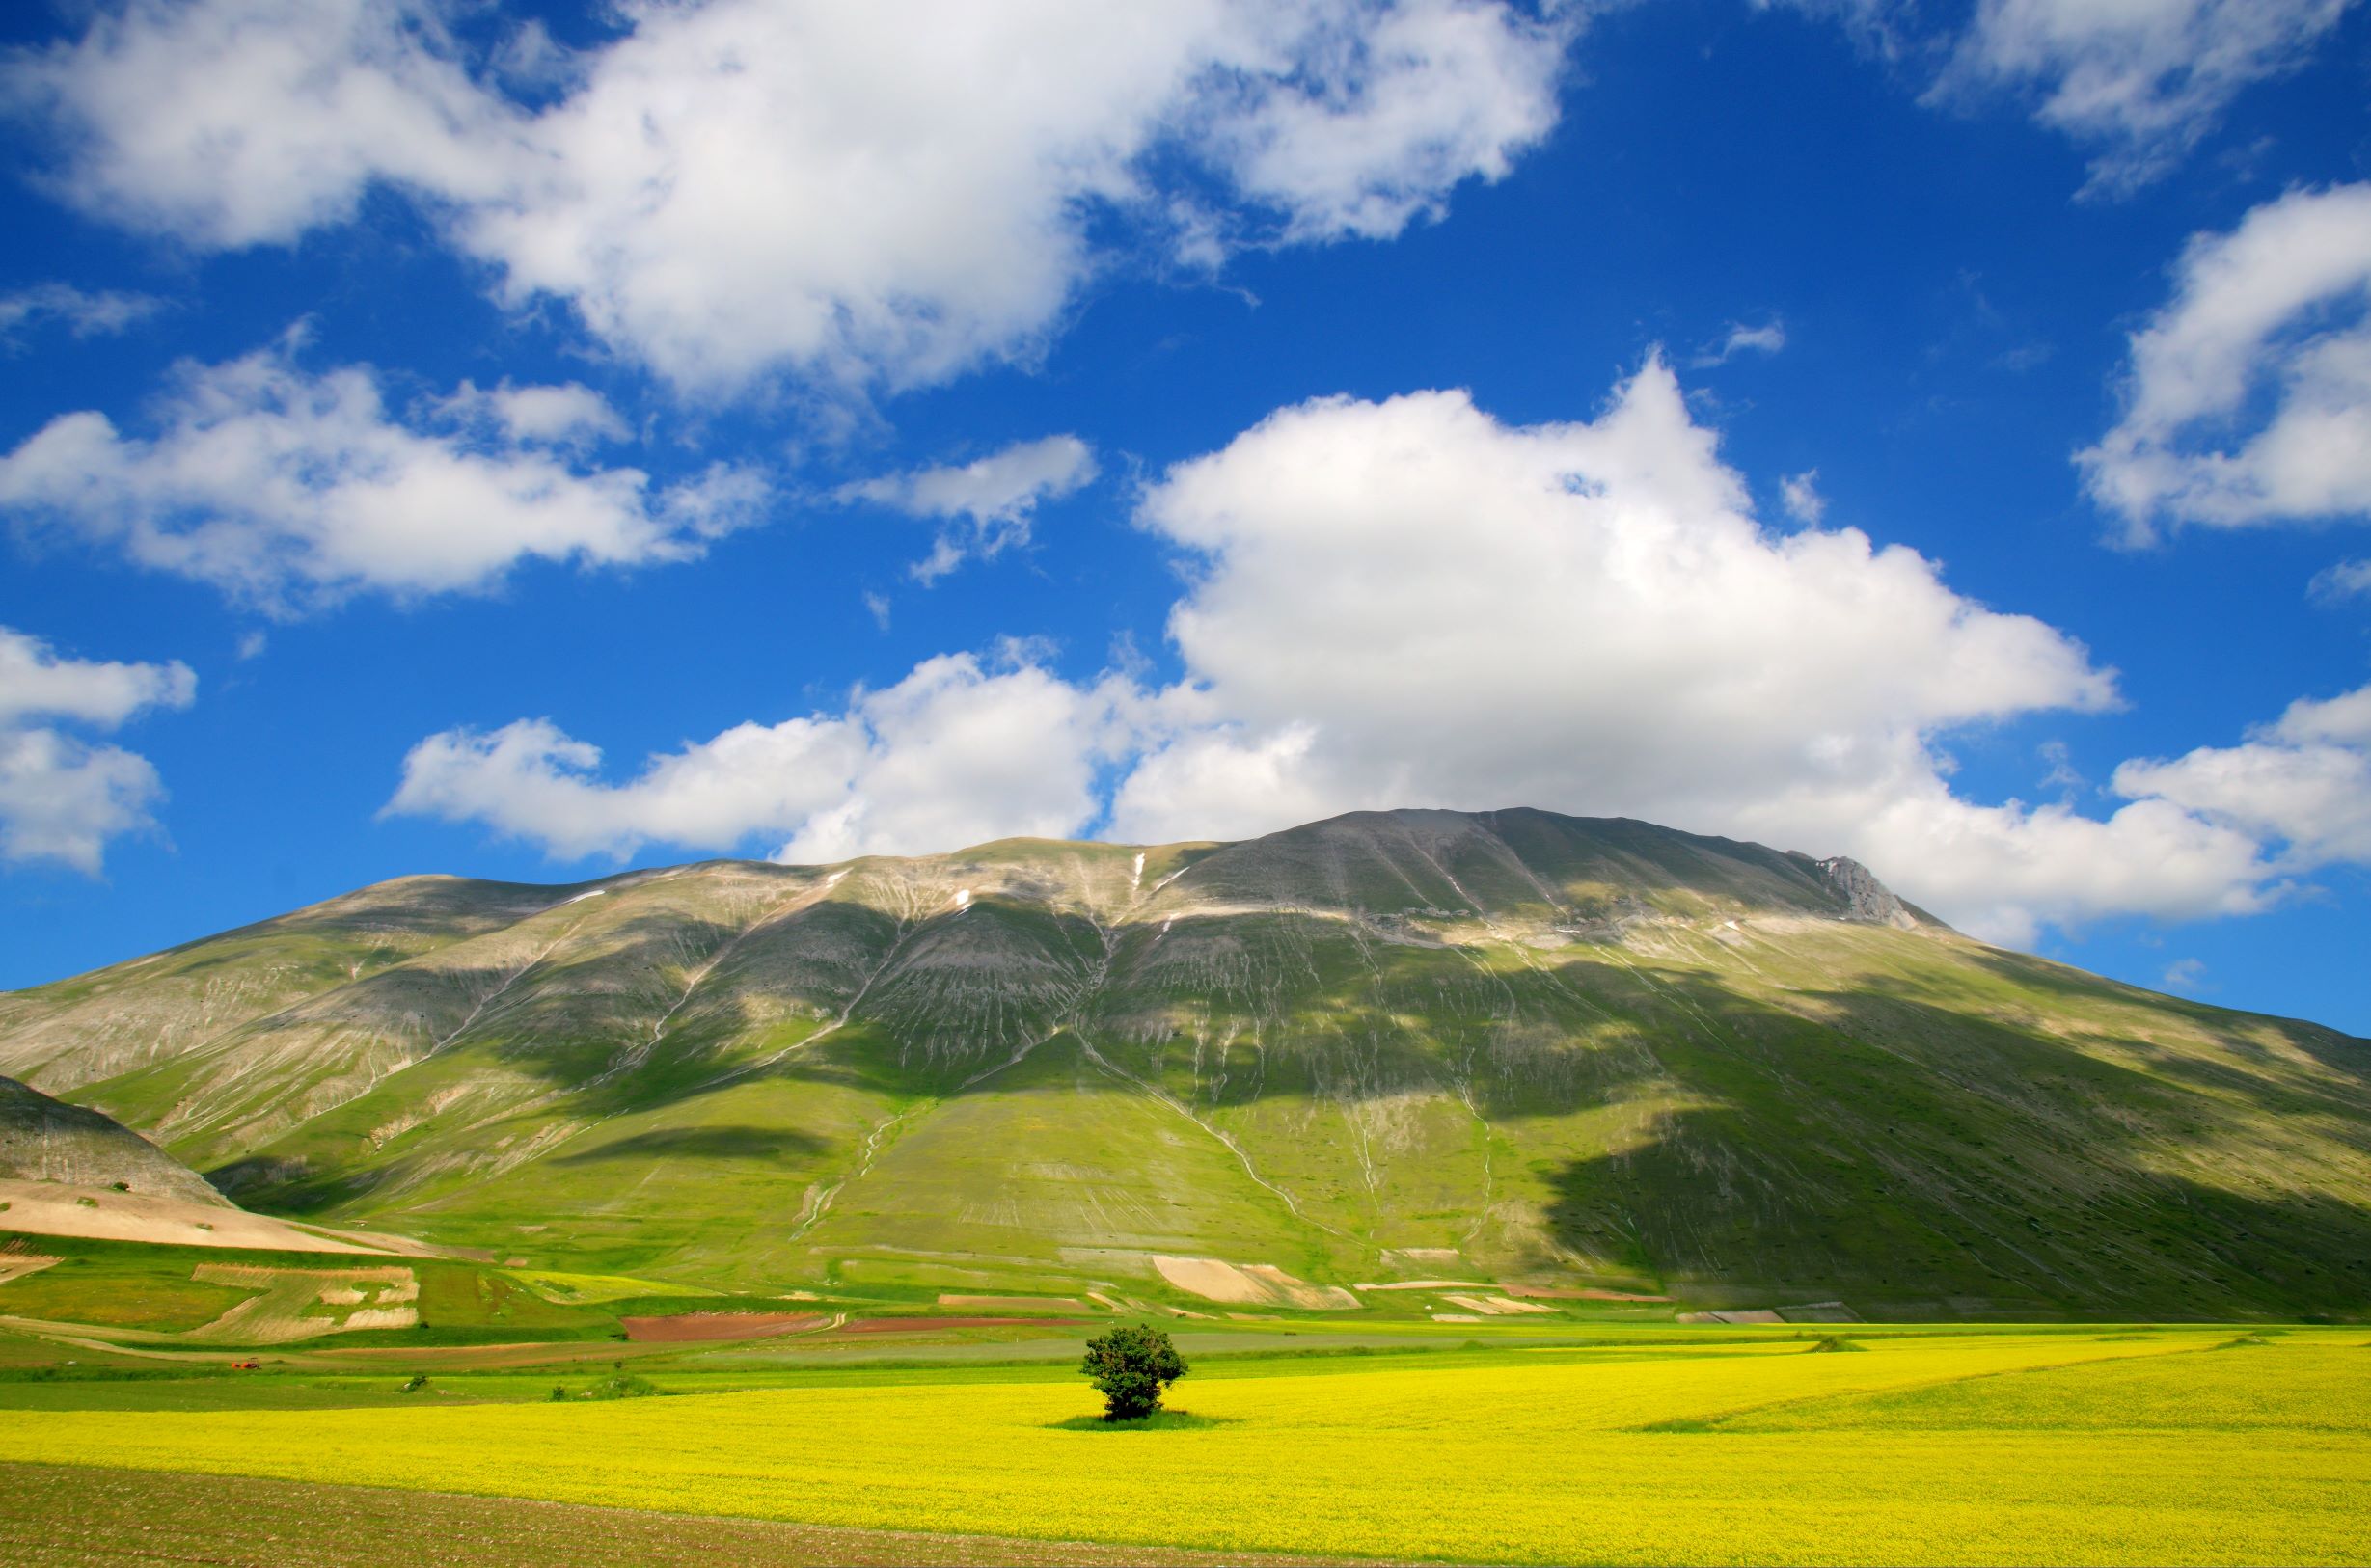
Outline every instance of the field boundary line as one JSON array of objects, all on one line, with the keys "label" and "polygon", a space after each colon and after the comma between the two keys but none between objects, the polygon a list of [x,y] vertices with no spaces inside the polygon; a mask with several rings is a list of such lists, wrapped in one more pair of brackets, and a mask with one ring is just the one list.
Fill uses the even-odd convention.
[{"label": "field boundary line", "polygon": [[2214,1345],[2194,1345],[2092,1356],[2042,1365],[2022,1366],[1927,1379],[1883,1387],[1771,1400],[1698,1418],[1678,1418],[1619,1429],[1626,1432],[1658,1435],[1686,1435],[1685,1427],[1715,1426],[1754,1414],[1843,1399],[1912,1392],[2006,1377],[2041,1374],[2117,1362],[2138,1361],[2211,1351]]}]

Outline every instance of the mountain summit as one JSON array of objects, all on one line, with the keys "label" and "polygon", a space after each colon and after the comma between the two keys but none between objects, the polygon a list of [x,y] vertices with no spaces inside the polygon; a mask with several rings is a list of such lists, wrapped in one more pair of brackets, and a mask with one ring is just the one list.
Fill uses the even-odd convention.
[{"label": "mountain summit", "polygon": [[1137,847],[1010,839],[945,855],[803,867],[720,860],[557,887],[410,877],[78,979],[0,997],[0,1071],[109,1112],[257,1209],[414,1234],[553,1266],[771,1288],[838,1277],[949,1286],[1173,1287],[1218,1298],[1352,1311],[1358,1285],[1421,1272],[1733,1307],[1838,1300],[1865,1315],[2287,1313],[2357,1308],[2371,1292],[2371,1049],[2330,1030],[2160,996],[1971,940],[1894,896],[1867,868],[1622,820],[1416,810],[1349,815],[1244,842]]}]

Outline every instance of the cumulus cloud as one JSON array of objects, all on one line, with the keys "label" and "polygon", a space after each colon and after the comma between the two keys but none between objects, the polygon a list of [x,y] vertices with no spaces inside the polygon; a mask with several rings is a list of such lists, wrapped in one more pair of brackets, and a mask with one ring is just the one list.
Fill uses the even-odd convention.
[{"label": "cumulus cloud", "polygon": [[494,198],[504,187],[520,117],[471,80],[431,5],[357,0],[131,0],[93,9],[82,38],[13,54],[0,84],[9,105],[51,127],[61,153],[49,183],[54,195],[95,216],[214,248],[289,241],[315,226],[350,218],[369,181],[385,178],[458,200]]},{"label": "cumulus cloud", "polygon": [[2237,747],[2200,747],[2177,759],[2127,761],[2113,775],[2112,788],[2128,798],[2166,801],[2194,815],[2276,846],[2279,868],[2302,874],[2330,863],[2371,864],[2371,685],[2327,700],[2299,699],[2276,721],[2260,727]]},{"label": "cumulus cloud", "polygon": [[[1954,732],[2043,711],[2097,712],[2117,702],[2112,676],[2061,632],[1958,595],[1925,557],[1848,529],[1766,530],[1663,363],[1651,362],[1590,422],[1509,426],[1452,391],[1371,402],[1334,397],[1282,410],[1221,449],[1166,471],[1144,494],[1139,521],[1187,557],[1187,586],[1168,621],[1183,678],[1157,688],[1135,667],[1086,684],[1060,680],[1024,649],[995,668],[956,655],[835,712],[735,730],[650,762],[633,780],[604,781],[593,750],[542,721],[432,738],[413,753],[395,808],[488,823],[570,856],[660,840],[712,848],[780,833],[794,858],[949,847],[996,833],[1102,831],[1134,841],[1244,836],[1358,807],[1539,805],[1580,813],[1630,815],[1867,861],[1916,900],[1980,933],[2022,941],[2041,925],[2134,911],[2174,917],[2262,908],[2301,861],[2269,849],[2265,821],[2138,770],[2117,777],[2124,803],[2104,819],[2058,804],[1974,801],[1953,792],[1949,743]],[[2352,722],[2336,707],[2292,711],[2281,744]]]},{"label": "cumulus cloud", "polygon": [[65,325],[75,338],[83,338],[118,334],[161,310],[166,302],[149,294],[112,290],[90,291],[53,281],[0,296],[0,344],[8,341],[23,329],[37,323],[54,321]]},{"label": "cumulus cloud", "polygon": [[580,460],[583,441],[615,431],[615,416],[582,387],[465,389],[408,420],[390,411],[373,372],[358,365],[313,374],[296,365],[291,340],[225,365],[182,365],[152,411],[153,436],[123,435],[104,414],[86,411],[57,418],[0,461],[0,507],[117,548],[137,564],[200,580],[267,613],[291,614],[370,590],[399,597],[490,589],[522,558],[623,566],[690,558],[719,534],[757,519],[766,494],[759,475],[724,466],[664,489],[638,469],[588,467]]},{"label": "cumulus cloud", "polygon": [[1973,22],[1961,36],[1936,92],[1948,97],[1984,89],[2004,89],[2034,95],[2036,118],[2097,149],[2087,189],[2108,195],[2129,191],[2164,174],[2198,142],[2242,90],[2298,67],[2333,30],[2350,0],[1979,0]]},{"label": "cumulus cloud", "polygon": [[1385,237],[1438,208],[1464,179],[1496,179],[1555,123],[1557,81],[1581,8],[1540,22],[1496,0],[1203,0],[1148,8],[1056,0],[874,7],[744,0],[621,7],[618,37],[567,58],[551,100],[531,108],[503,89],[515,37],[481,69],[442,27],[431,0],[126,0],[97,13],[81,38],[14,54],[5,93],[55,135],[52,191],[90,213],[208,247],[275,243],[350,217],[374,183],[412,192],[460,249],[493,265],[507,300],[563,299],[600,338],[684,388],[722,395],[781,371],[842,387],[912,386],[1037,351],[1086,277],[1116,255],[1097,235],[1210,263],[1239,244]]},{"label": "cumulus cloud", "polygon": [[1098,471],[1091,447],[1076,436],[1065,434],[1016,444],[966,465],[935,467],[854,483],[839,490],[839,500],[869,501],[917,517],[940,520],[943,524],[929,556],[912,568],[912,576],[928,585],[968,558],[987,559],[1029,540],[1031,515],[1040,502],[1068,496],[1094,479]]},{"label": "cumulus cloud", "polygon": [[1556,85],[1577,12],[1567,22],[1526,20],[1505,7],[1459,0],[1404,0],[1390,4],[1321,4],[1272,8],[1251,62],[1228,62],[1230,80],[1199,95],[1189,108],[1210,149],[1247,198],[1285,213],[1287,239],[1389,238],[1418,216],[1437,216],[1451,189],[1470,176],[1494,181],[1510,172],[1515,154],[1543,140],[1557,119]]},{"label": "cumulus cloud", "polygon": [[1633,815],[1866,860],[1948,917],[2002,938],[2027,938],[2038,924],[2134,909],[2176,916],[2257,907],[2266,872],[2253,838],[2161,799],[2136,800],[2104,821],[2057,805],[1972,802],[1952,792],[1946,743],[1954,729],[2045,710],[2097,711],[2115,702],[2112,678],[2063,634],[1954,594],[1929,560],[1849,529],[1773,535],[1759,527],[1667,367],[1651,362],[1593,423],[1510,427],[1450,392],[1369,403],[1336,398],[1280,412],[1217,453],[1171,469],[1144,501],[1144,523],[1197,556],[1192,587],[1170,619],[1189,679],[1161,699],[1144,756],[1118,787],[1110,830],[1120,838],[1237,835],[1355,806],[1531,804],[1587,813]]},{"label": "cumulus cloud", "polygon": [[112,730],[150,707],[187,708],[195,699],[196,677],[189,667],[177,661],[165,664],[85,661],[61,657],[43,641],[0,626],[0,725],[15,726],[35,718],[64,719]]},{"label": "cumulus cloud", "polygon": [[151,808],[164,797],[161,781],[150,761],[120,746],[77,737],[65,726],[112,730],[151,708],[186,709],[195,699],[196,678],[187,665],[84,661],[60,655],[44,641],[0,626],[0,861],[57,860],[93,876],[99,873],[109,839],[155,825]]},{"label": "cumulus cloud", "polygon": [[387,811],[482,823],[563,858],[628,854],[646,841],[722,851],[769,834],[781,840],[776,857],[792,862],[831,861],[864,853],[937,852],[1008,834],[1075,835],[1096,813],[1095,770],[1112,743],[1126,690],[1114,682],[1082,686],[1064,681],[1016,647],[996,662],[958,654],[929,659],[893,687],[856,693],[845,707],[762,725],[749,722],[647,761],[636,777],[614,783],[601,776],[601,751],[543,719],[522,719],[489,733],[452,729],[413,747]]},{"label": "cumulus cloud", "polygon": [[2194,237],[2177,268],[2173,296],[2131,339],[2122,420],[2079,459],[2093,498],[2122,518],[2129,540],[2145,544],[2168,524],[2229,527],[2357,517],[2371,513],[2371,183],[2291,193],[2250,211],[2233,231]]}]

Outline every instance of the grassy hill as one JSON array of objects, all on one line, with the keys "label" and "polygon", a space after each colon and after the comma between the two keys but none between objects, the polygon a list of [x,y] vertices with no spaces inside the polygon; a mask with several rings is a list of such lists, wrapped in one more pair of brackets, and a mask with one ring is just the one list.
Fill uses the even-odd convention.
[{"label": "grassy hill", "polygon": [[802,867],[718,861],[555,888],[411,878],[78,979],[0,997],[0,1070],[119,1118],[259,1211],[413,1234],[531,1266],[771,1291],[816,1284],[1167,1292],[1161,1257],[1271,1266],[1318,1286],[1452,1278],[1676,1297],[1681,1306],[1744,1308],[1834,1300],[1864,1315],[2362,1313],[2371,1289],[2371,1045],[2319,1027],[2162,997],[1968,939],[1895,900],[1860,868],[1649,825],[1520,811],[1361,813],[1240,844],[1148,847],[1008,840],[943,856]]}]

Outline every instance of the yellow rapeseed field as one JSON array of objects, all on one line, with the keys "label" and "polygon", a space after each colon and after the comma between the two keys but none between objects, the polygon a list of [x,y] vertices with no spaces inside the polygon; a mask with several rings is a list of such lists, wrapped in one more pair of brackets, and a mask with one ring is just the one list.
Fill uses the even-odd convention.
[{"label": "yellow rapeseed field", "polygon": [[0,1458],[344,1481],[841,1525],[1156,1544],[1519,1562],[2371,1562],[2371,1354],[2362,1332],[2302,1331],[2227,1348],[2229,1330],[2144,1336],[2038,1335],[1869,1341],[1867,1354],[1807,1354],[1793,1341],[1747,1355],[1678,1351],[1659,1360],[1551,1352],[1488,1365],[1188,1378],[1172,1399],[1213,1423],[1167,1432],[1079,1430],[1059,1424],[1096,1408],[1078,1381],[811,1388],[599,1404],[238,1413],[20,1413],[0,1425]]}]

